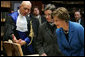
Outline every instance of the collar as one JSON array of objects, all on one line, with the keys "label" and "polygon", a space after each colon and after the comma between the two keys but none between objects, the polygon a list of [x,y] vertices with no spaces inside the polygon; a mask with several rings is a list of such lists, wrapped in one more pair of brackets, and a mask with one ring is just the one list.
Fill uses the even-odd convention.
[{"label": "collar", "polygon": [[[74,31],[73,24],[73,22],[69,21],[69,32],[70,32]],[[64,30],[62,29],[64,28],[60,28],[60,31]]]},{"label": "collar", "polygon": [[69,21],[69,31],[74,31],[73,22]]},{"label": "collar", "polygon": [[22,16],[24,15],[21,15],[20,10],[19,9],[18,12],[21,17]]}]

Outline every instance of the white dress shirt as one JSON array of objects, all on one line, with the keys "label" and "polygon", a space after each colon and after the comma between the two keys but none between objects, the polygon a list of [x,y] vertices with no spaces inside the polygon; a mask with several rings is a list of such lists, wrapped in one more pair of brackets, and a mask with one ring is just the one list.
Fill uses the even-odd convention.
[{"label": "white dress shirt", "polygon": [[24,32],[28,31],[27,26],[27,22],[26,17],[21,15],[19,11],[18,9],[18,11],[19,15],[17,19],[16,26],[17,26],[16,30],[23,32]]}]

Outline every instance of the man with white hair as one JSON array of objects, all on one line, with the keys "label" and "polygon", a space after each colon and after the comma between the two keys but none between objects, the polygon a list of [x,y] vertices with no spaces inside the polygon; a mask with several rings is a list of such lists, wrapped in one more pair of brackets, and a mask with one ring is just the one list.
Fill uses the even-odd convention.
[{"label": "man with white hair", "polygon": [[[32,5],[30,1],[24,1],[20,4],[19,9],[19,10],[15,12],[14,12],[9,15],[8,16],[6,20],[6,31],[4,37],[3,41],[4,40],[8,40],[9,39],[14,40],[12,41],[19,44],[23,47],[22,48],[24,55],[37,53],[35,51],[34,44],[34,40],[35,42],[34,37],[36,40],[38,27],[39,25],[39,21],[38,20],[33,18],[30,16],[29,16]],[[32,30],[31,28],[33,28],[33,31],[34,35],[35,36],[28,36],[33,33],[29,32]],[[33,41],[31,41],[31,38],[33,37]],[[29,22],[32,21],[31,23]]]}]

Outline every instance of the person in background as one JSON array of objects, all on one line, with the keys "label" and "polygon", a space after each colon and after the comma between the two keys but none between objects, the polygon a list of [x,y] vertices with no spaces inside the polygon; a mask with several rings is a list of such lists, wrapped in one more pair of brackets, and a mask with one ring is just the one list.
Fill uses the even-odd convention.
[{"label": "person in background", "polygon": [[15,10],[11,9],[10,13],[13,13],[14,11]]},{"label": "person in background", "polygon": [[57,8],[53,13],[53,16],[54,22],[56,26],[57,27],[58,27],[56,30],[57,40],[59,47],[62,53],[66,56],[84,56],[84,27],[81,25],[75,22],[73,22],[69,21],[70,17],[70,16],[66,8],[62,7]]},{"label": "person in background", "polygon": [[76,22],[80,24],[84,27],[84,21],[85,20],[81,19],[81,13],[78,11],[77,11],[74,13],[75,21]]},{"label": "person in background", "polygon": [[39,20],[39,24],[41,25],[42,23],[46,21],[45,17],[41,15],[40,14],[39,8],[36,6],[34,8],[33,6],[32,13],[33,11],[32,16],[33,17]]},{"label": "person in background", "polygon": [[55,30],[56,28],[54,24],[53,23],[52,15],[51,15],[53,10],[55,10],[55,6],[51,4],[48,4],[45,8],[44,12],[45,14],[46,20],[48,21],[44,22],[41,26],[40,24],[39,30],[38,33],[39,31],[38,36],[36,41],[36,45],[39,55],[42,56],[62,56],[63,54],[59,51],[58,46],[56,41],[56,37]]},{"label": "person in background", "polygon": [[[35,51],[35,49],[34,44],[35,46],[34,41],[36,40],[34,40],[37,36],[38,27],[39,25],[39,21],[38,20],[33,18],[27,15],[31,14],[30,13],[30,12],[32,5],[30,1],[22,1],[22,2],[19,7],[19,10],[8,15],[7,20],[6,18],[6,22],[5,26],[6,24],[5,30],[6,28],[5,34],[3,40],[4,41],[6,41],[10,39],[15,43],[17,43],[21,45],[22,49],[24,55],[33,54],[37,53]],[[32,43],[31,41],[32,38]],[[32,44],[29,44],[30,43]]]}]

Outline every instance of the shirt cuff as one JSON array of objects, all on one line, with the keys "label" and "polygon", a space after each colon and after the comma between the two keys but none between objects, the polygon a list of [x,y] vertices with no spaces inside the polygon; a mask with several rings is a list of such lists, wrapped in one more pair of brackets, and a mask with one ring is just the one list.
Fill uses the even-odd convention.
[{"label": "shirt cuff", "polygon": [[30,43],[30,39],[27,37],[26,36],[25,41],[28,45]]}]

